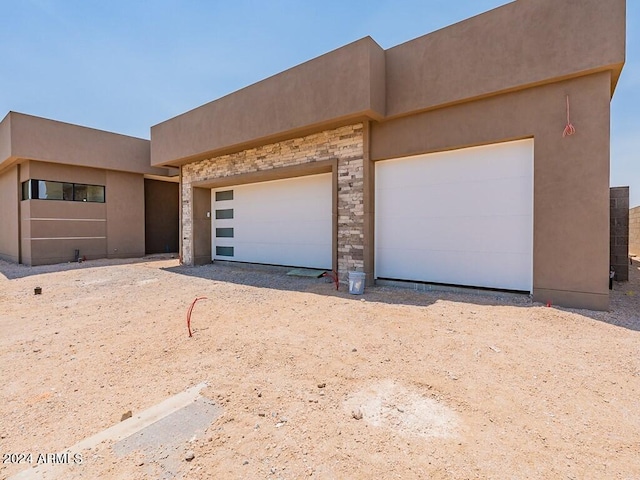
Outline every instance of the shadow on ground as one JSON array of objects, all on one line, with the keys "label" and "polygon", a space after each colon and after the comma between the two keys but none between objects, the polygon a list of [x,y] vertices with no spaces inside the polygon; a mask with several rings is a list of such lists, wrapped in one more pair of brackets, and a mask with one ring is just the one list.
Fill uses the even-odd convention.
[{"label": "shadow on ground", "polygon": [[0,280],[4,279],[11,280],[44,274],[64,271],[103,267],[108,267],[116,265],[124,265],[177,258],[177,254],[159,254],[157,255],[151,255],[140,258],[112,259],[103,259],[89,260],[82,262],[72,262],[49,265],[31,266],[22,265],[0,260]]},{"label": "shadow on ground", "polygon": [[[533,303],[529,296],[488,291],[480,292],[475,290],[451,292],[445,291],[415,291],[410,288],[402,288],[387,286],[367,286],[364,295],[352,295],[348,293],[348,285],[341,284],[338,292],[330,279],[292,276],[286,274],[292,268],[250,264],[224,263],[217,263],[194,267],[185,266],[161,267],[166,272],[233,284],[295,292],[305,292],[345,299],[351,301],[362,301],[419,306],[427,307],[440,300],[486,306],[512,306],[521,308],[544,307],[539,303]],[[640,331],[640,257],[635,257],[630,268],[628,282],[615,282],[610,297],[610,312],[601,312],[555,307],[554,308],[634,331]],[[11,280],[63,271],[76,270],[168,260],[176,258],[176,254],[161,254],[131,259],[113,259],[91,260],[80,263],[71,262],[66,264],[48,265],[32,267],[15,264],[0,260],[0,283],[4,279]]]},{"label": "shadow on ground", "polygon": [[311,278],[286,275],[292,268],[249,264],[217,263],[194,267],[182,266],[163,268],[164,271],[220,282],[262,288],[311,293],[354,301],[361,301],[418,306],[428,306],[439,300],[446,300],[490,306],[509,305],[528,307],[534,305],[527,295],[512,294],[492,291],[477,293],[434,291],[426,292],[392,286],[367,286],[363,295],[353,295],[349,293],[348,285],[341,283],[338,291],[330,278]]},{"label": "shadow on ground", "polygon": [[[348,285],[341,284],[338,292],[329,279],[288,276],[286,274],[292,268],[247,264],[214,263],[195,267],[179,266],[162,269],[168,272],[216,281],[261,288],[267,288],[288,291],[301,291],[351,300],[418,306],[429,306],[440,300],[487,306],[512,306],[522,308],[543,307],[542,303],[534,303],[529,296],[488,291],[480,292],[473,290],[474,293],[438,291],[415,291],[411,289],[386,286],[367,286],[364,295],[352,295],[348,293]],[[616,326],[640,332],[640,258],[636,258],[631,269],[629,282],[615,282],[611,297],[611,309],[607,312],[600,312],[559,307],[552,307]]]}]

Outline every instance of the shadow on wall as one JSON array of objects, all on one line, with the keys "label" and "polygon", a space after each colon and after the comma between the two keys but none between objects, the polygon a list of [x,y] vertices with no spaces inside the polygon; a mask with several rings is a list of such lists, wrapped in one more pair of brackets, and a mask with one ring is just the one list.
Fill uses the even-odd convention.
[{"label": "shadow on wall", "polygon": [[[349,301],[365,301],[371,303],[379,303],[427,307],[441,301],[484,306],[501,306],[521,308],[548,308],[541,304],[532,302],[529,296],[487,292],[480,294],[440,292],[422,292],[409,289],[382,286],[366,287],[364,295],[350,295],[346,285],[341,285],[339,292],[327,278],[294,277],[285,275],[291,268],[256,265],[216,263],[196,267],[182,266],[163,268],[167,272],[210,280],[217,282],[295,292],[303,292],[339,298]],[[640,256],[630,269],[630,280],[624,283],[614,282],[614,288],[611,294],[611,311],[601,312],[556,307],[552,308],[631,330],[640,331]]]}]

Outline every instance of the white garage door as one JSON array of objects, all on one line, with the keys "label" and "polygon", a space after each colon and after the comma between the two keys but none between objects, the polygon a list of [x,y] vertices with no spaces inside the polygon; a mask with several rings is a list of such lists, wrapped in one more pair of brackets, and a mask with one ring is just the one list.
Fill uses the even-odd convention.
[{"label": "white garage door", "polygon": [[213,259],[267,264],[331,269],[332,262],[332,174],[323,174],[216,189],[212,190],[212,234],[213,244],[212,253]]},{"label": "white garage door", "polygon": [[524,291],[532,292],[533,226],[533,139],[376,162],[375,229],[375,272],[377,278],[417,281]]}]

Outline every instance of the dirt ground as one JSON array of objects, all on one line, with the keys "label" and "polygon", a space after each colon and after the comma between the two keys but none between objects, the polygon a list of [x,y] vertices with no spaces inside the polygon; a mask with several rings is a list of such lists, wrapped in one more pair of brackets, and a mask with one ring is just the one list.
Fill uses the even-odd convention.
[{"label": "dirt ground", "polygon": [[[192,461],[182,460],[171,477],[191,479],[298,479],[415,479],[640,479],[640,258],[635,259],[630,283],[615,283],[610,312],[571,310],[532,303],[527,297],[416,292],[388,287],[367,288],[363,296],[349,295],[344,285],[338,293],[326,280],[285,276],[284,271],[216,265],[189,268],[166,256],[133,261],[91,261],[79,264],[31,268],[0,262],[0,453],[4,455],[0,475],[4,479],[30,466],[8,462],[6,454],[59,452],[119,422],[126,411],[139,412],[201,382],[208,382],[202,393],[222,408],[222,413],[204,433],[179,447],[194,454]],[[165,466],[138,451],[119,457],[107,442],[82,453],[81,465],[55,465],[49,478],[157,479],[169,476]],[[193,338],[188,338],[185,318],[190,303],[200,295],[208,298],[197,303],[192,314]],[[34,287],[42,287],[42,295],[34,295]]]}]

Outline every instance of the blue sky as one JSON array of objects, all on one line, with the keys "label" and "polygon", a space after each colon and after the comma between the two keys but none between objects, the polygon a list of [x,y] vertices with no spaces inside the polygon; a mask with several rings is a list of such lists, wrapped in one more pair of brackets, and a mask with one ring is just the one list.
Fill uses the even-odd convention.
[{"label": "blue sky", "polygon": [[[149,139],[150,126],[370,34],[384,49],[509,2],[497,0],[324,1],[320,2],[273,0],[268,2],[195,0],[109,0],[0,0],[0,118],[11,110]],[[631,205],[640,205],[640,1],[628,0],[627,5],[627,62],[612,103],[611,185],[631,185]]]}]

